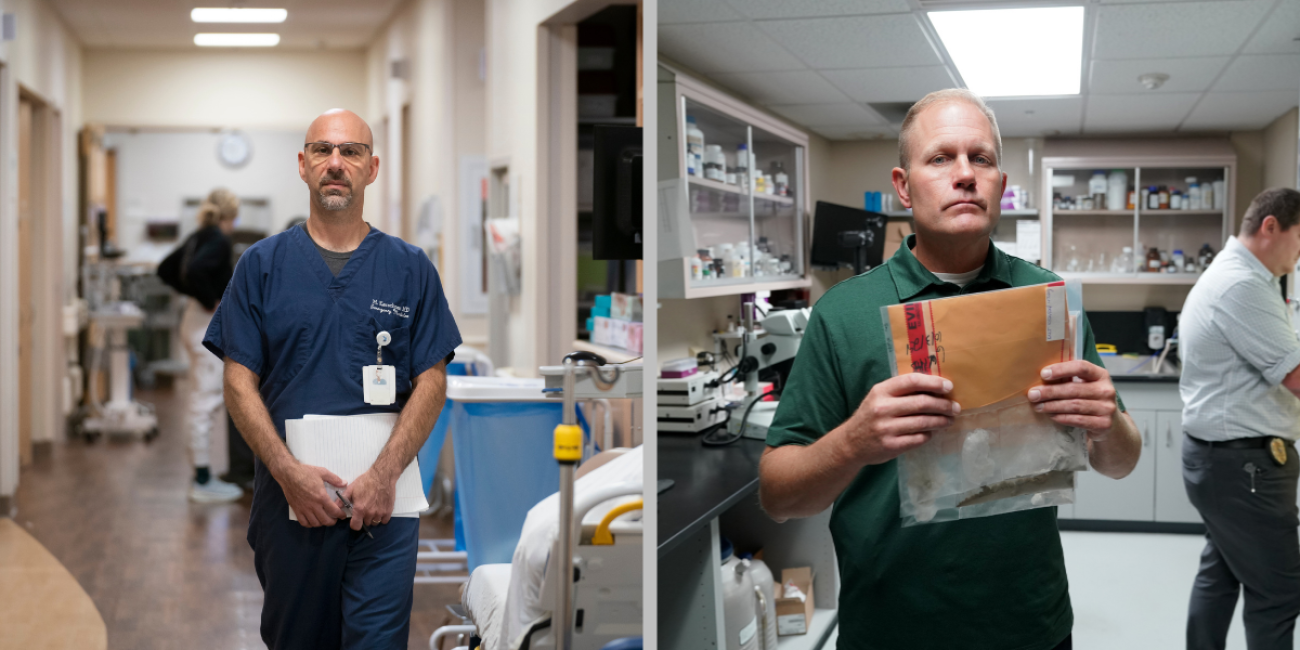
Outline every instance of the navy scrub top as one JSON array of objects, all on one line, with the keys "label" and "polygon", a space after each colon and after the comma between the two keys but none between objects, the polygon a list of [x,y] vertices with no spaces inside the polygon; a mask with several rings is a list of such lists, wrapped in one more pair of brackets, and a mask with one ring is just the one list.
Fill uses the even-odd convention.
[{"label": "navy scrub top", "polygon": [[[281,439],[285,438],[285,421],[309,414],[341,416],[401,411],[412,392],[412,379],[450,356],[462,340],[447,303],[437,271],[421,249],[372,228],[340,272],[334,277],[304,228],[293,228],[252,245],[241,257],[202,344],[221,359],[228,357],[259,375],[261,395]],[[383,348],[383,364],[395,366],[397,399],[393,405],[377,406],[363,402],[362,367],[376,364],[377,333],[388,331],[393,341]],[[269,474],[260,470],[256,488],[260,491]]]}]

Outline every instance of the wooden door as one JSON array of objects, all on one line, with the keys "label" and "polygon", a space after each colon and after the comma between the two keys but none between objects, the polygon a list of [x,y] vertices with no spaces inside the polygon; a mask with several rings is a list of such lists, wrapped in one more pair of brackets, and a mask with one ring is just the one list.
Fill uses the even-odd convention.
[{"label": "wooden door", "polygon": [[19,411],[19,451],[20,467],[29,464],[32,458],[32,417],[33,325],[35,314],[32,291],[32,266],[34,261],[32,254],[34,217],[33,174],[33,149],[34,105],[25,98],[20,100],[19,111],[18,207],[19,329],[18,363]]}]

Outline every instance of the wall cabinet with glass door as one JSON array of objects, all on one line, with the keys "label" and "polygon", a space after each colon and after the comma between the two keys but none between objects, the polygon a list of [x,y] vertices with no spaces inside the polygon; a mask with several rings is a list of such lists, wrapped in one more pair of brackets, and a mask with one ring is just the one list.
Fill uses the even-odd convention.
[{"label": "wall cabinet with glass door", "polygon": [[659,295],[664,298],[694,298],[809,286],[805,255],[805,220],[808,209],[806,156],[808,135],[738,100],[681,74],[660,76],[660,232]]},{"label": "wall cabinet with glass door", "polygon": [[1044,158],[1044,195],[1052,198],[1043,208],[1044,232],[1044,266],[1065,278],[1100,284],[1193,284],[1215,253],[1219,252],[1230,233],[1234,195],[1235,157],[1220,157],[1197,160],[1136,161],[1132,159]]}]

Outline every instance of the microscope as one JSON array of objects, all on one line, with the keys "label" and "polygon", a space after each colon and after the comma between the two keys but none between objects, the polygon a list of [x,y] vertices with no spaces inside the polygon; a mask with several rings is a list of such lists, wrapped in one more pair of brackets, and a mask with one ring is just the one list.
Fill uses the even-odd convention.
[{"label": "microscope", "polygon": [[739,333],[718,333],[713,336],[720,348],[729,349],[738,358],[737,379],[744,377],[745,397],[732,409],[727,430],[734,435],[764,440],[777,407],[778,401],[762,401],[771,392],[760,394],[758,386],[760,371],[774,369],[784,382],[799,348],[810,314],[810,308],[786,309],[775,309],[756,322],[754,299],[750,296],[742,302],[741,329]]}]

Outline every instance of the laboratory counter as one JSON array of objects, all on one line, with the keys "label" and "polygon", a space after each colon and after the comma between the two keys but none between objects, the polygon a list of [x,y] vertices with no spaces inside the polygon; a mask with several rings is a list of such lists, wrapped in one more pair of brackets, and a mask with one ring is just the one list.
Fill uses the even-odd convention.
[{"label": "laboratory counter", "polygon": [[662,558],[677,545],[741,500],[757,492],[759,483],[758,470],[759,461],[766,445],[763,440],[744,438],[723,447],[707,447],[701,444],[701,435],[660,432],[658,439],[658,479],[672,479],[672,487],[660,494],[658,500],[658,557]]}]

